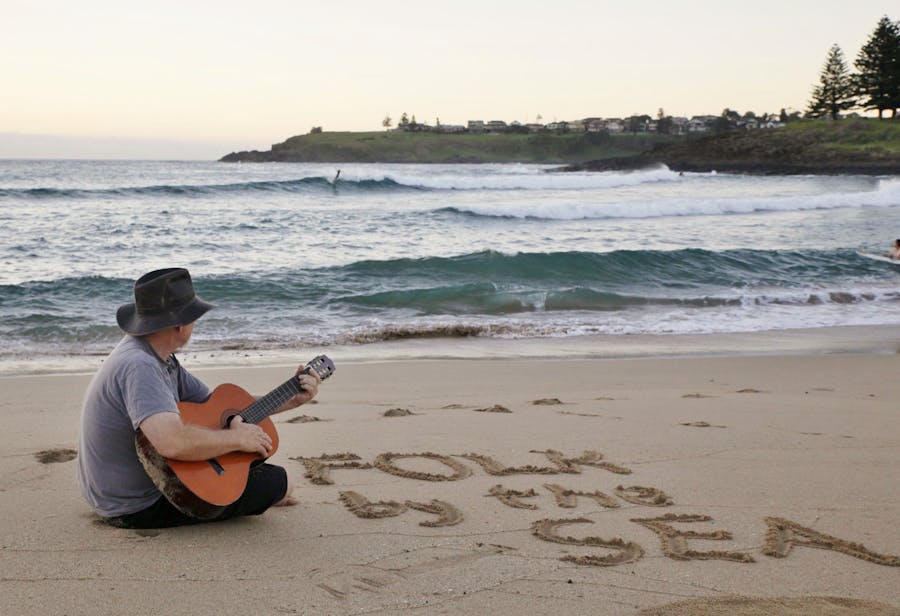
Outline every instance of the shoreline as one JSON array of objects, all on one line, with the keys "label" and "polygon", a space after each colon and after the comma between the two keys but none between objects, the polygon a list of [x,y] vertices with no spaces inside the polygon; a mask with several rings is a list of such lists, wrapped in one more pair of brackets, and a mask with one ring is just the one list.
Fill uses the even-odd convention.
[{"label": "shoreline", "polygon": [[[281,366],[295,364],[323,353],[343,363],[373,363],[394,361],[447,360],[534,360],[671,358],[680,357],[738,357],[763,355],[900,354],[900,324],[891,325],[851,326],[727,333],[653,335],[649,334],[581,336],[564,338],[536,338],[514,339],[486,338],[439,338],[399,340],[358,345],[341,345],[291,349],[243,349],[239,350],[193,349],[189,346],[177,355],[189,369]],[[0,378],[37,375],[91,374],[99,367],[106,354],[95,354],[84,356],[52,356],[25,358],[8,358],[0,360]]]}]

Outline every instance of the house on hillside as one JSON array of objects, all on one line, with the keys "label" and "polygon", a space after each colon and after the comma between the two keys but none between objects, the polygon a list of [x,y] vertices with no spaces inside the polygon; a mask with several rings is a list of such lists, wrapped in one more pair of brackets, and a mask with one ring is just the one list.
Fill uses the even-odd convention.
[{"label": "house on hillside", "polygon": [[672,117],[672,124],[670,130],[670,134],[677,135],[682,135],[688,132],[689,119],[686,117]]},{"label": "house on hillside", "polygon": [[598,133],[602,132],[606,130],[606,121],[602,118],[593,117],[589,118],[582,119],[586,132],[593,133]]},{"label": "house on hillside", "polygon": [[486,131],[493,133],[503,133],[508,132],[508,126],[506,122],[498,120],[495,120],[487,122],[486,127]]},{"label": "house on hillside", "polygon": [[449,133],[461,133],[466,132],[466,127],[462,125],[440,124],[435,127],[436,132],[448,134]]},{"label": "house on hillside", "polygon": [[605,127],[607,131],[611,134],[618,134],[623,132],[625,127],[623,119],[618,118],[605,119]]},{"label": "house on hillside", "polygon": [[706,116],[693,116],[688,123],[688,133],[705,133],[711,131],[715,122],[719,118],[717,116],[704,115]]},{"label": "house on hillside", "polygon": [[469,120],[467,124],[467,128],[469,132],[474,133],[480,133],[485,132],[485,123],[480,120]]}]

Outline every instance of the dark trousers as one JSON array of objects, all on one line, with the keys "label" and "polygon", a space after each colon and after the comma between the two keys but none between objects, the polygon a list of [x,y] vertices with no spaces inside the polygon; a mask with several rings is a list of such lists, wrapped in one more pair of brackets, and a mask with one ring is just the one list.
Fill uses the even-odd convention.
[{"label": "dark trousers", "polygon": [[208,520],[200,520],[187,515],[175,508],[166,498],[161,496],[154,504],[138,512],[107,519],[108,524],[122,528],[138,529],[161,528],[220,521],[242,516],[260,515],[287,495],[287,475],[285,469],[279,466],[264,463],[253,466],[250,470],[246,488],[240,497],[215,518]]}]

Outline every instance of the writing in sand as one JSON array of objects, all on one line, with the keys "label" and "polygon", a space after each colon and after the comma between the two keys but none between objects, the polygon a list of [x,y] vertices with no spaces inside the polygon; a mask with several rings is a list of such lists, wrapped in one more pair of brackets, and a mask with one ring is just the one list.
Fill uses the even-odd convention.
[{"label": "writing in sand", "polygon": [[[558,450],[531,450],[546,457],[547,466],[525,465],[511,468],[487,454],[381,453],[369,464],[353,453],[324,454],[317,457],[293,457],[306,468],[306,478],[316,485],[333,485],[332,471],[344,469],[372,469],[409,479],[434,482],[459,481],[471,476],[473,468],[459,459],[470,461],[491,476],[581,474],[586,466],[620,475],[629,475],[633,472],[624,466],[607,461],[601,452],[588,450],[577,456],[568,456]],[[685,529],[684,524],[715,521],[709,515],[668,513],[664,515],[629,518],[632,522],[653,531],[659,538],[662,551],[667,557],[680,561],[701,560],[722,560],[740,563],[754,563],[754,557],[745,551],[711,550],[701,551],[688,544],[691,539],[727,541],[733,538],[728,530],[700,531]],[[847,541],[812,529],[783,517],[764,517],[765,532],[761,551],[764,555],[777,558],[787,557],[793,548],[807,547],[838,552],[879,565],[900,567],[900,557],[877,553],[860,544]],[[644,554],[644,548],[636,542],[616,537],[587,536],[578,538],[564,535],[561,527],[594,523],[589,518],[540,518],[531,524],[531,532],[538,539],[559,544],[601,548],[605,551],[596,555],[562,555],[560,559],[582,565],[613,566],[638,561]],[[463,513],[449,502],[432,498],[430,502],[379,500],[374,502],[356,491],[342,491],[339,497],[349,511],[360,518],[373,519],[400,516],[411,508],[436,517],[419,525],[430,527],[451,526],[463,522]],[[600,491],[573,490],[557,483],[544,483],[542,487],[551,494],[559,508],[576,508],[578,498],[590,499],[603,509],[619,509],[622,502],[642,507],[667,507],[676,504],[662,489],[637,485],[615,487],[613,496]],[[499,484],[492,487],[487,495],[512,508],[534,511],[538,506],[527,501],[539,495],[535,489],[520,490],[508,489]],[[403,467],[401,460],[422,459],[445,466],[446,472],[427,472]]]}]

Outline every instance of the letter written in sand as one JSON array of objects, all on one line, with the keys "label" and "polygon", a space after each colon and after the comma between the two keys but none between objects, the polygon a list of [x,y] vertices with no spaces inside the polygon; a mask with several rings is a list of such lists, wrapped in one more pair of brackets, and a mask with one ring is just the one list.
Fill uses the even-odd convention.
[{"label": "letter written in sand", "polygon": [[395,517],[405,512],[407,509],[406,505],[393,501],[385,501],[371,502],[359,493],[351,491],[340,492],[340,499],[351,512],[358,517],[366,519],[373,519],[389,517]]},{"label": "letter written in sand", "polygon": [[330,475],[330,469],[368,469],[372,468],[372,464],[359,462],[360,457],[351,453],[340,453],[338,454],[324,454],[321,456],[312,458],[302,457],[292,457],[289,459],[301,462],[307,469],[305,476],[314,484],[319,485],[334,485]]},{"label": "letter written in sand", "polygon": [[412,501],[406,501],[406,506],[416,510],[432,514],[437,515],[437,519],[418,523],[420,526],[433,527],[453,526],[463,521],[463,514],[454,506],[447,502],[433,499],[428,503],[424,503]]},{"label": "letter written in sand", "polygon": [[522,501],[521,498],[536,497],[537,493],[533,488],[526,491],[522,491],[509,489],[505,489],[502,485],[499,484],[492,487],[487,496],[492,496],[497,498],[506,505],[513,508],[528,509],[532,510],[537,509],[536,505]]},{"label": "letter written in sand", "polygon": [[[466,478],[471,475],[471,470],[461,463],[447,456],[433,453],[427,452],[416,454],[386,453],[378,455],[374,462],[374,466],[385,472],[402,477],[430,481],[454,481]],[[449,475],[443,475],[404,469],[394,465],[393,460],[402,458],[424,458],[437,461],[449,467],[453,472]]]},{"label": "letter written in sand", "polygon": [[793,547],[810,547],[840,552],[876,564],[890,566],[900,566],[900,557],[878,554],[857,543],[853,543],[807,528],[789,520],[773,517],[765,517],[767,528],[763,553],[778,558],[786,557]]},{"label": "letter written in sand", "polygon": [[655,518],[636,518],[630,520],[648,528],[656,533],[660,538],[663,552],[666,556],[678,560],[704,560],[715,559],[746,563],[755,562],[753,558],[747,554],[741,552],[711,551],[701,552],[687,548],[687,538],[715,540],[729,540],[733,538],[729,532],[720,530],[711,532],[681,531],[672,526],[667,522],[705,522],[712,521],[711,517],[703,515],[681,514],[670,514]]},{"label": "letter written in sand", "polygon": [[618,474],[631,474],[632,470],[609,462],[602,461],[604,457],[602,453],[598,451],[586,450],[581,456],[568,458],[558,451],[550,449],[542,451],[536,450],[532,450],[533,453],[543,453],[558,468],[560,473],[566,473],[579,474],[581,471],[581,466],[589,466],[606,470]]},{"label": "letter written in sand", "polygon": [[505,476],[515,474],[557,474],[561,471],[557,468],[545,467],[539,467],[532,465],[526,465],[518,467],[511,467],[505,465],[488,455],[473,453],[459,454],[459,457],[465,458],[475,462],[481,466],[484,471],[490,475],[499,476]]},{"label": "letter written in sand", "polygon": [[599,537],[588,536],[580,539],[569,536],[561,536],[556,532],[558,527],[570,524],[594,523],[590,520],[585,518],[576,518],[574,519],[550,519],[538,520],[532,524],[532,534],[541,540],[568,545],[600,547],[614,550],[614,553],[604,556],[576,556],[568,555],[560,557],[560,560],[583,565],[604,566],[613,566],[636,561],[641,558],[644,552],[640,545],[617,538],[607,540]]},{"label": "letter written in sand", "polygon": [[566,488],[557,484],[544,484],[544,487],[550,491],[554,496],[559,507],[566,508],[575,508],[577,504],[577,497],[581,496],[594,500],[599,506],[607,508],[619,508],[620,505],[607,495],[599,491],[590,492],[578,491]]},{"label": "letter written in sand", "polygon": [[619,497],[628,502],[633,504],[660,507],[673,505],[673,501],[662,491],[653,487],[634,486],[624,487],[620,485],[616,487],[616,493]]}]

